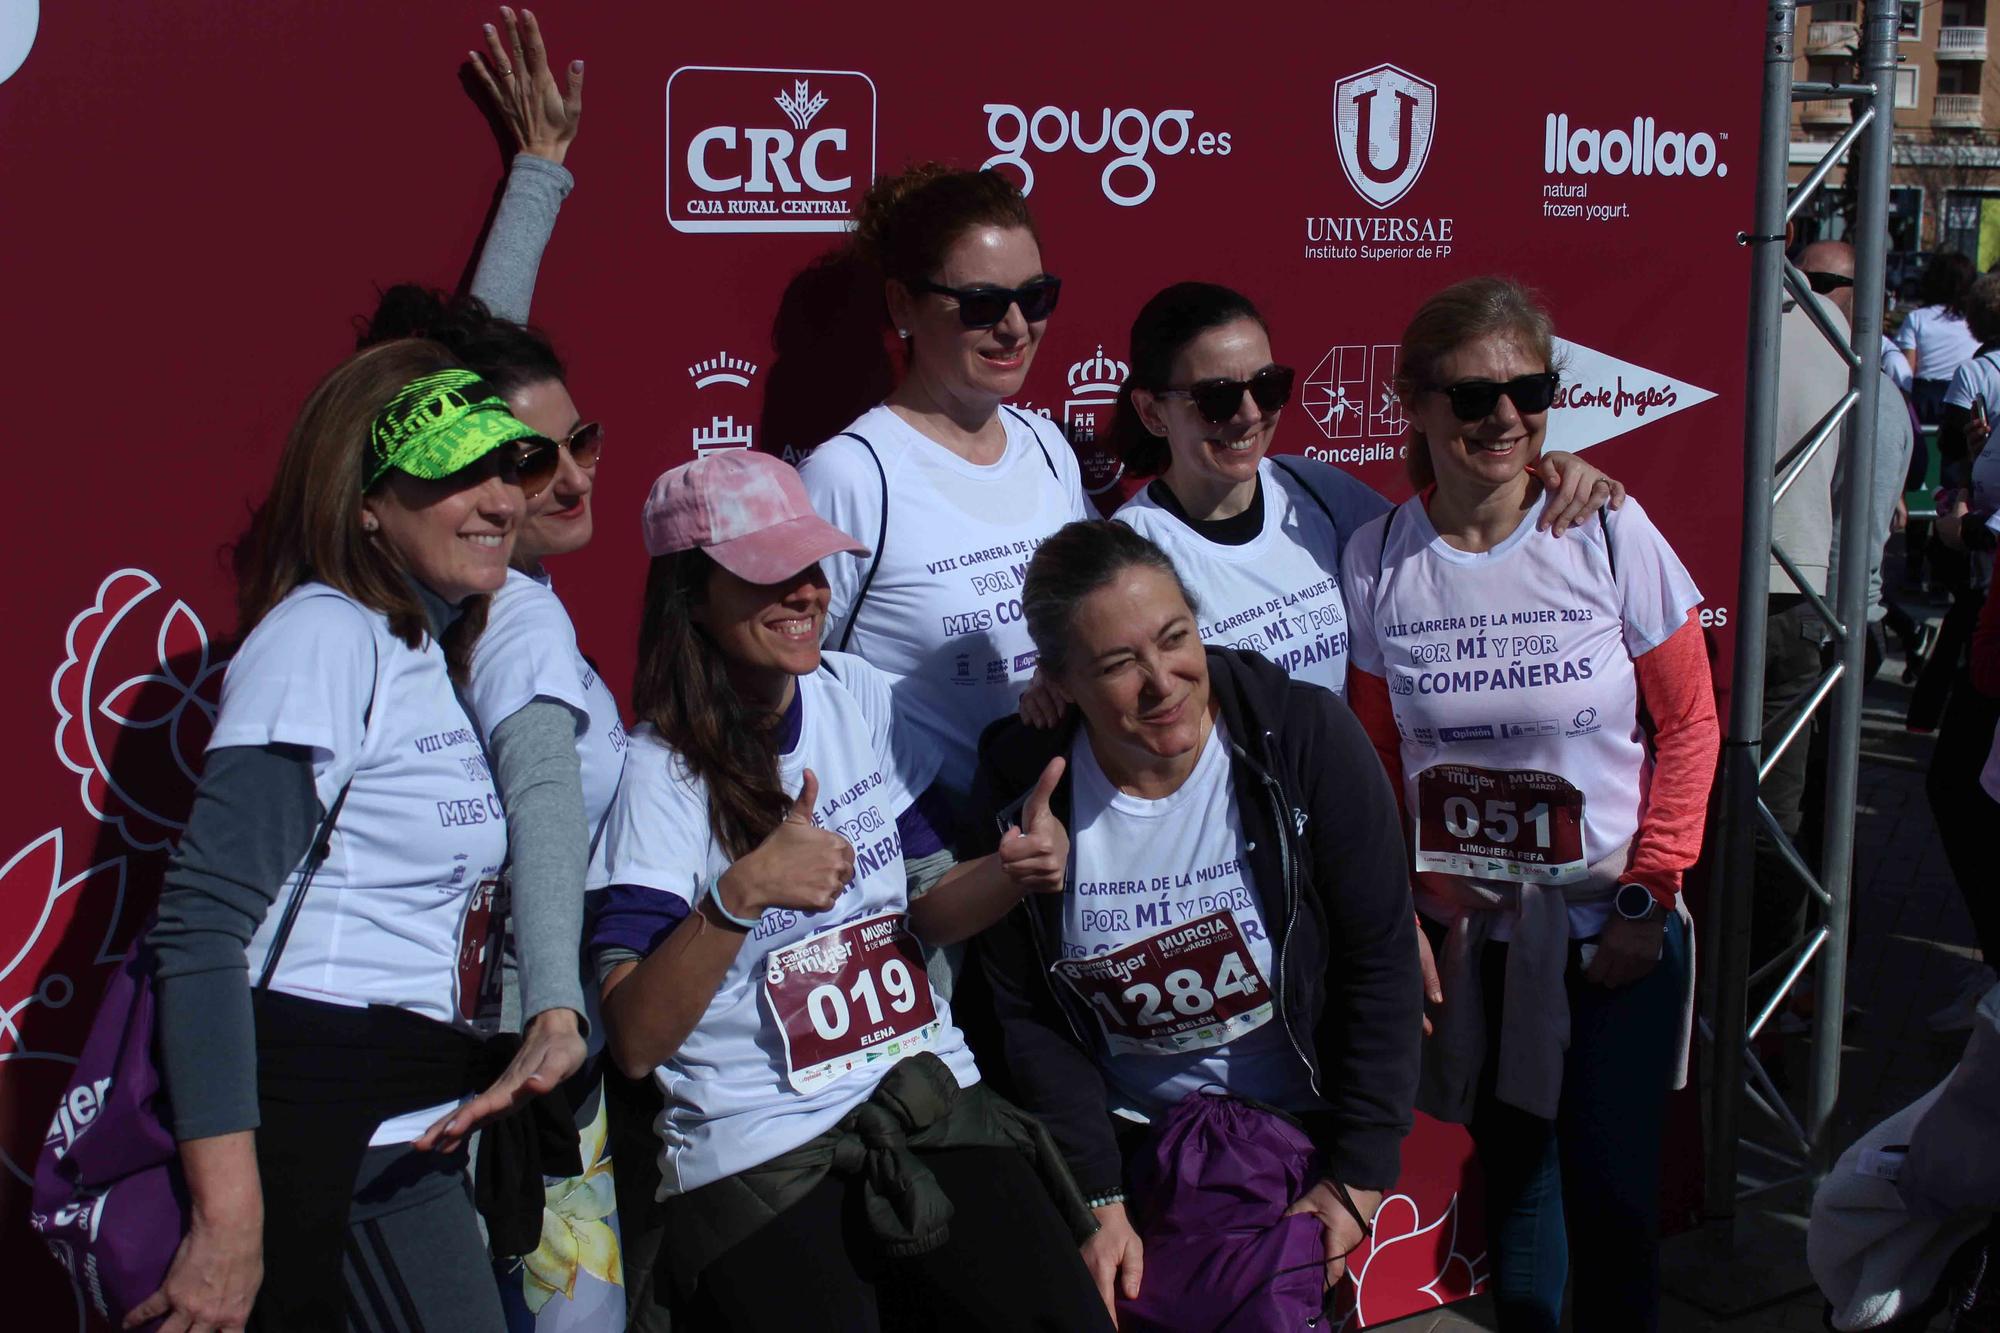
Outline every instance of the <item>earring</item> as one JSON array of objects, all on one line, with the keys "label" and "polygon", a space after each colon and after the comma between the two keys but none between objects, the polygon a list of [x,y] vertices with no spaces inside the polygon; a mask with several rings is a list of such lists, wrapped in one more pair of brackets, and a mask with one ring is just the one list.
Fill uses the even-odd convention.
[{"label": "earring", "polygon": [[899,337],[904,339],[908,339],[910,335],[908,329],[900,327],[897,330]]},{"label": "earring", "polygon": [[376,533],[379,529],[379,523],[372,515],[364,517],[362,525],[364,532],[370,534]]}]

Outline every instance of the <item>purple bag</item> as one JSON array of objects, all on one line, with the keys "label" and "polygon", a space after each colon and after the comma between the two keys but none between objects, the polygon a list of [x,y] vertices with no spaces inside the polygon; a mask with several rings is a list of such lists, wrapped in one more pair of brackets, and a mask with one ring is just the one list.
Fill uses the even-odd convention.
[{"label": "purple bag", "polygon": [[36,1169],[30,1223],[75,1282],[92,1309],[114,1326],[161,1286],[188,1224],[188,1201],[174,1141],[155,1106],[162,1085],[152,1054],[156,1012],[150,958],[143,933],[130,949],[108,985],[71,1080],[56,1108]]},{"label": "purple bag", "polygon": [[1130,1160],[1133,1223],[1145,1246],[1145,1269],[1140,1298],[1119,1301],[1119,1326],[1128,1333],[1176,1333],[1195,1329],[1229,1333],[1287,1333],[1323,1327],[1325,1247],[1320,1223],[1314,1215],[1282,1216],[1315,1177],[1313,1144],[1297,1126],[1280,1114],[1234,1096],[1195,1092],[1182,1099],[1162,1118],[1147,1145]]}]

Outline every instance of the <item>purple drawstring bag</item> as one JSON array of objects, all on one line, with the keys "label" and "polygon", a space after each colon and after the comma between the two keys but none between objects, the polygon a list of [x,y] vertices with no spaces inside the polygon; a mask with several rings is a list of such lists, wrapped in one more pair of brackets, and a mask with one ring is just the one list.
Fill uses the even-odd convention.
[{"label": "purple drawstring bag", "polygon": [[30,1224],[70,1274],[92,1309],[114,1326],[161,1286],[188,1225],[188,1200],[173,1138],[156,1108],[162,1082],[152,1054],[156,1006],[145,934],[134,943],[107,986],[72,1077],[57,1106],[36,1168]]},{"label": "purple drawstring bag", "polygon": [[1313,1143],[1284,1115],[1243,1099],[1200,1091],[1182,1098],[1160,1121],[1142,1149],[1129,1159],[1133,1224],[1144,1245],[1145,1267],[1139,1299],[1118,1301],[1119,1327],[1129,1333],[1182,1333],[1187,1330],[1214,1330],[1218,1333],[1291,1333],[1323,1326],[1325,1248],[1320,1221],[1312,1214],[1282,1216],[1315,1177]]}]

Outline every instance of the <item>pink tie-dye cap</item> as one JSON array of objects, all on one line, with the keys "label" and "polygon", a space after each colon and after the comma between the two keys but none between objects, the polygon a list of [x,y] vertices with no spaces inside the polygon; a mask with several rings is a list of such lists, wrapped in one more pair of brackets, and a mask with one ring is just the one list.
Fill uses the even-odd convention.
[{"label": "pink tie-dye cap", "polygon": [[832,554],[844,552],[867,556],[869,549],[816,514],[795,468],[777,458],[747,449],[710,455],[663,473],[654,483],[642,511],[643,540],[650,556],[700,548],[730,573],[756,584],[773,584],[793,576]]}]

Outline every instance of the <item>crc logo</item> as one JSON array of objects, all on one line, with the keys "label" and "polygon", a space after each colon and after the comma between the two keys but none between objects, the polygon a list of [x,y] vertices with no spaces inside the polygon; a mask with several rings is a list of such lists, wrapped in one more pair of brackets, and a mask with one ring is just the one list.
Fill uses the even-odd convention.
[{"label": "crc logo", "polygon": [[1046,105],[1030,113],[1013,104],[984,104],[989,144],[996,150],[982,165],[982,170],[1008,164],[1022,173],[1021,194],[1031,194],[1036,176],[1026,156],[1030,148],[1049,154],[1070,147],[1089,156],[1113,149],[1117,153],[1102,170],[1099,184],[1107,200],[1129,208],[1146,202],[1154,193],[1158,178],[1148,154],[1170,157],[1186,152],[1195,156],[1228,156],[1232,150],[1230,132],[1193,131],[1191,110],[1165,110],[1151,116],[1139,109],[1099,110],[1095,124],[1086,126],[1085,113]]},{"label": "crc logo", "polygon": [[695,66],[678,68],[668,80],[666,95],[667,165],[666,207],[669,223],[681,232],[839,232],[850,228],[875,169],[876,93],[871,79],[859,72]]},{"label": "crc logo", "polygon": [[1434,136],[1437,105],[1437,86],[1389,63],[1339,79],[1334,86],[1334,119],[1339,159],[1351,184],[1374,208],[1387,209],[1404,197],[1422,174]]},{"label": "crc logo", "polygon": [[1629,129],[1622,126],[1608,131],[1582,127],[1572,128],[1568,114],[1549,113],[1545,116],[1544,171],[1549,174],[1607,175],[1727,176],[1727,164],[1719,160],[1718,139],[1727,139],[1727,132],[1713,136],[1705,132],[1660,131],[1654,117],[1634,116]]}]

